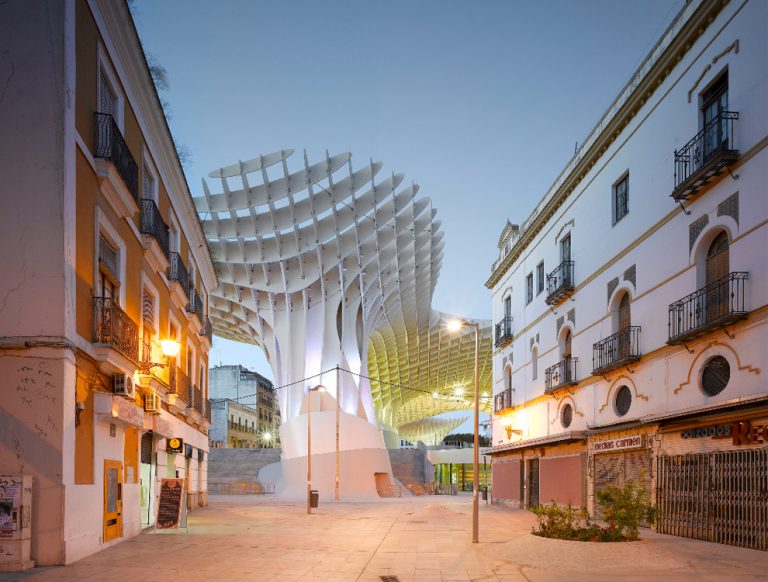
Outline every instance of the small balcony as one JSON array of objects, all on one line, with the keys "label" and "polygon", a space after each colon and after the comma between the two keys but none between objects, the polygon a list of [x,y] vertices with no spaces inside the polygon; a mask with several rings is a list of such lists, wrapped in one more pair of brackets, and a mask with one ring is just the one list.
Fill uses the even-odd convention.
[{"label": "small balcony", "polygon": [[545,370],[545,394],[551,394],[563,389],[576,385],[578,382],[576,372],[578,358],[567,358],[551,366]]},{"label": "small balcony", "polygon": [[207,398],[204,402],[205,406],[204,414],[204,418],[210,423],[212,422],[211,403],[210,399],[209,401]]},{"label": "small balcony", "polygon": [[200,336],[208,339],[209,343],[212,342],[213,329],[211,319],[205,316],[200,332]]},{"label": "small balcony", "polygon": [[191,314],[195,314],[198,316],[201,327],[205,320],[203,309],[203,305],[201,300],[197,292],[194,288],[189,288],[189,302],[186,308],[187,313]]},{"label": "small balcony", "polygon": [[193,389],[194,391],[194,407],[198,413],[203,414],[205,407],[203,399],[202,389],[194,385]]},{"label": "small balcony", "polygon": [[145,198],[140,200],[141,216],[141,233],[154,239],[157,243],[165,258],[169,261],[170,249],[170,242],[169,229],[163,220],[159,210],[154,200]]},{"label": "small balcony", "polygon": [[682,149],[674,151],[675,175],[675,189],[671,195],[676,202],[682,201],[693,195],[713,178],[738,159],[739,151],[734,148],[734,121],[740,117],[738,112],[723,111],[705,125]]},{"label": "small balcony", "polygon": [[138,167],[125,142],[119,128],[111,114],[95,112],[95,139],[94,158],[107,160],[113,164],[116,171],[124,183],[126,188],[136,202],[138,202],[139,182],[139,174]]},{"label": "small balcony", "polygon": [[641,356],[639,349],[639,334],[641,330],[641,326],[631,326],[593,344],[593,375],[601,375],[618,368],[630,364],[639,360]]},{"label": "small balcony", "polygon": [[138,326],[119,306],[112,298],[93,297],[94,343],[108,346],[118,351],[133,362],[139,362],[139,347]]},{"label": "small balcony", "polygon": [[671,345],[681,344],[716,328],[720,328],[746,318],[748,314],[745,303],[746,283],[750,274],[746,272],[733,272],[719,280],[698,290],[679,300],[669,306],[669,338],[667,343]]},{"label": "small balcony", "polygon": [[170,252],[169,259],[170,263],[167,272],[168,280],[176,283],[183,289],[185,297],[189,295],[189,274],[178,252]]},{"label": "small balcony", "polygon": [[512,408],[513,404],[512,398],[513,390],[512,388],[508,388],[497,394],[494,397],[494,412],[497,413],[507,409]]},{"label": "small balcony", "polygon": [[561,301],[569,294],[573,292],[574,286],[574,261],[563,261],[557,268],[547,275],[547,296],[545,302],[549,305],[556,305]]},{"label": "small balcony", "polygon": [[505,317],[499,322],[495,324],[495,348],[501,348],[507,345],[513,341],[512,326],[512,317]]}]

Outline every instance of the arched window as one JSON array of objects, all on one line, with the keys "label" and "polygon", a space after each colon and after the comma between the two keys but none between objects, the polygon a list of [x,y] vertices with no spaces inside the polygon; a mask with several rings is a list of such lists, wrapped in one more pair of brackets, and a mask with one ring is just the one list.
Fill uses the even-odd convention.
[{"label": "arched window", "polygon": [[567,330],[564,339],[562,357],[563,355],[563,360],[569,360],[572,356],[572,334],[570,330]]},{"label": "arched window", "polygon": [[538,350],[534,347],[531,351],[532,378],[532,380],[536,380],[538,373]]},{"label": "arched window", "polygon": [[512,388],[512,369],[511,365],[507,365],[504,370],[504,385],[506,391]]},{"label": "arched window", "polygon": [[572,334],[569,328],[564,335],[562,358],[563,362],[562,371],[562,383],[570,383],[575,380],[573,370],[573,366],[571,365],[572,353]]},{"label": "arched window", "polygon": [[631,324],[631,317],[630,298],[629,293],[624,293],[620,301],[618,311],[618,338],[617,347],[619,360],[631,356],[631,334],[630,330]]}]

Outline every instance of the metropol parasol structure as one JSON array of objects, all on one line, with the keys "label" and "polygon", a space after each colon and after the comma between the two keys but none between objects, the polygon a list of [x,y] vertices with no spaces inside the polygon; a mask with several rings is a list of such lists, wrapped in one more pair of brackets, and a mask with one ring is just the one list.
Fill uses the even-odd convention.
[{"label": "metropol parasol structure", "polygon": [[[382,162],[369,162],[354,170],[350,153],[331,155],[313,163],[288,149],[212,171],[195,201],[220,284],[211,294],[209,311],[215,335],[262,347],[273,370],[281,412],[282,492],[300,494],[307,482],[308,420],[311,424],[313,479],[322,496],[334,491],[338,445],[342,494],[376,494],[376,485],[388,481],[392,471],[386,447],[395,448],[401,437],[437,441],[457,423],[430,418],[446,411],[471,409],[475,352],[474,334],[469,327],[452,334],[445,329],[449,316],[432,309],[431,302],[443,256],[443,233],[429,198],[417,196],[418,185],[405,183],[403,174],[382,174]],[[491,322],[472,321],[479,325],[479,378],[481,410],[491,411]]]}]

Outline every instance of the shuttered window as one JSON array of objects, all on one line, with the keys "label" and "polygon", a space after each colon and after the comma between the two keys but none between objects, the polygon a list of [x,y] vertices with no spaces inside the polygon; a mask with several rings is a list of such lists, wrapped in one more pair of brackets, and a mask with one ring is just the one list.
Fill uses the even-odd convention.
[{"label": "shuttered window", "polygon": [[142,198],[154,200],[155,199],[154,192],[154,187],[155,181],[153,177],[145,166],[143,173],[142,188]]},{"label": "shuttered window", "polygon": [[99,105],[100,113],[105,113],[116,117],[117,109],[117,101],[115,93],[107,80],[103,71],[100,71],[99,78]]},{"label": "shuttered window", "polygon": [[143,290],[142,305],[142,319],[145,331],[145,337],[148,330],[152,335],[154,332],[154,321],[155,299],[151,292],[149,292],[146,288]]},{"label": "shuttered window", "polygon": [[117,281],[119,281],[118,272],[118,255],[117,251],[105,238],[101,233],[99,239],[99,263],[108,273],[112,277]]}]

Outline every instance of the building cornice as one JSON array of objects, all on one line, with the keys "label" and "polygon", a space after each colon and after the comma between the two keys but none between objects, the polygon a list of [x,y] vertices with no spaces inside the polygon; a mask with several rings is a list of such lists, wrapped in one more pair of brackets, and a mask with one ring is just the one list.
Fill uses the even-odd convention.
[{"label": "building cornice", "polygon": [[531,243],[542,228],[546,224],[648,100],[698,39],[730,0],[693,0],[687,2],[605,113],[594,127],[578,151],[558,177],[521,228],[521,234],[509,253],[495,266],[485,286],[492,289]]},{"label": "building cornice", "polygon": [[126,2],[116,2],[112,0],[89,0],[89,5],[113,64],[123,84],[127,100],[133,110],[140,128],[154,160],[182,229],[187,238],[191,251],[197,262],[198,269],[208,292],[217,287],[218,282],[205,238],[177,152],[176,147],[154,84],[152,80],[138,33]]}]

